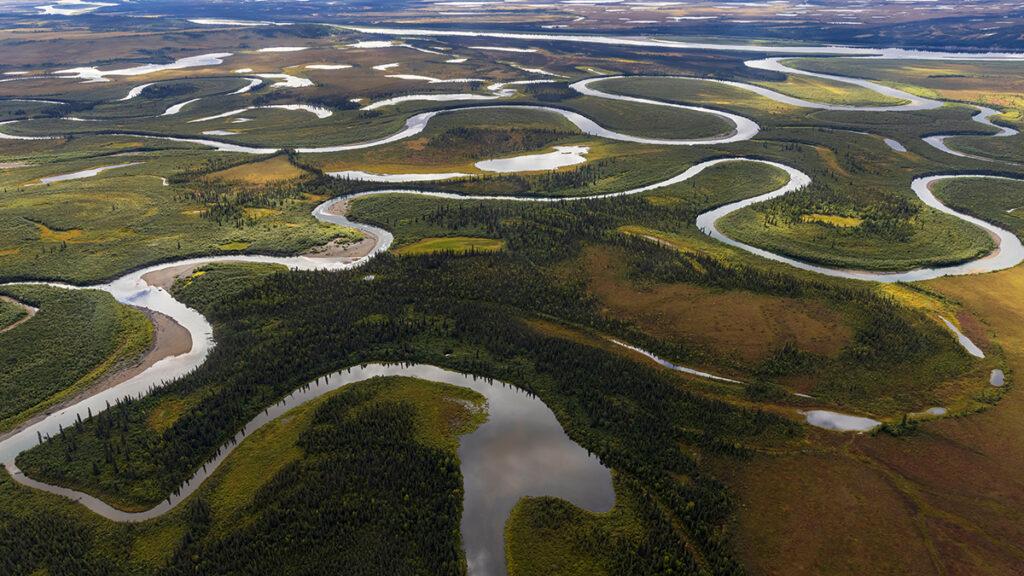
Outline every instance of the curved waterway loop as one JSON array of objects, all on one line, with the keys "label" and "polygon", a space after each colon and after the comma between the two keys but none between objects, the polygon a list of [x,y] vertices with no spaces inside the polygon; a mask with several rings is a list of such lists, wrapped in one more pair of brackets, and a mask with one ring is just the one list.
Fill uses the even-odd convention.
[{"label": "curved waterway loop", "polygon": [[[938,134],[922,138],[926,143],[941,151],[955,156],[990,162],[1001,162],[1018,166],[1022,163],[989,158],[959,151],[952,148],[946,143],[947,139],[959,136],[968,136],[968,134]],[[977,111],[972,117],[973,121],[988,127],[997,129],[998,133],[978,136],[994,138],[1002,138],[1018,135],[1019,131],[1013,128],[997,124],[990,119],[1002,112],[985,106],[976,106]]]},{"label": "curved waterway loop", "polygon": [[718,229],[717,224],[720,219],[743,208],[778,197],[811,183],[809,177],[793,168],[783,167],[790,175],[790,184],[797,179],[801,180],[798,186],[778,190],[729,204],[701,214],[697,217],[696,224],[702,232],[724,243],[770,260],[781,262],[800,269],[835,277],[887,283],[896,282],[916,282],[940,277],[984,273],[1010,268],[1024,261],[1024,247],[1016,235],[978,218],[955,211],[938,200],[931,191],[931,185],[937,181],[962,178],[994,178],[1012,180],[1016,179],[983,175],[940,175],[917,178],[911,184],[912,189],[920,200],[929,207],[980,227],[992,236],[997,245],[995,250],[983,257],[965,263],[946,266],[927,267],[901,272],[877,272],[829,267],[809,263],[752,246],[726,236]]},{"label": "curved waterway loop", "polygon": [[251,420],[167,500],[148,510],[140,512],[123,512],[88,494],[36,481],[24,475],[12,461],[5,465],[15,482],[72,499],[110,520],[121,522],[140,522],[161,516],[188,498],[220,465],[245,437],[296,407],[351,384],[382,376],[402,376],[449,384],[475,390],[487,399],[488,419],[476,430],[462,437],[458,449],[464,483],[464,506],[460,529],[471,575],[505,574],[503,527],[513,506],[524,496],[548,495],[565,499],[583,508],[596,512],[606,512],[613,506],[615,497],[610,472],[600,461],[569,438],[550,409],[536,397],[508,384],[420,364],[369,364],[341,370],[299,388]]},{"label": "curved waterway loop", "polygon": [[[75,404],[54,412],[42,419],[0,436],[0,462],[13,462],[19,454],[35,446],[40,438],[55,436],[62,427],[71,427],[80,415],[101,413],[106,407],[126,398],[146,395],[154,389],[186,375],[203,363],[214,345],[212,326],[199,312],[176,300],[164,289],[147,283],[146,276],[152,272],[188,265],[198,266],[218,262],[252,262],[284,265],[294,270],[348,269],[366,262],[371,257],[389,248],[394,237],[386,230],[354,222],[329,210],[334,204],[365,196],[397,193],[465,200],[487,200],[529,202],[555,202],[607,198],[636,194],[682,182],[695,176],[709,167],[726,162],[755,161],[790,170],[806,179],[805,175],[780,164],[759,160],[722,158],[700,163],[665,181],[626,191],[595,196],[567,198],[480,196],[464,196],[448,193],[411,190],[385,190],[359,193],[323,202],[312,211],[317,220],[353,227],[377,237],[377,244],[368,256],[355,260],[303,256],[283,257],[248,255],[191,258],[152,266],[131,272],[109,283],[85,287],[56,283],[46,284],[69,289],[91,288],[108,292],[120,302],[161,313],[175,320],[189,332],[193,345],[188,353],[162,359],[138,375],[114,387],[102,391]],[[782,189],[795,185],[792,181]]]},{"label": "curved waterway loop", "polygon": [[[719,144],[749,140],[758,133],[760,129],[757,123],[750,119],[736,114],[697,106],[677,104],[643,98],[607,93],[592,87],[594,83],[606,80],[628,78],[624,76],[612,76],[586,79],[572,84],[568,86],[582,95],[606,99],[695,111],[717,116],[724,118],[734,124],[735,128],[734,132],[727,137],[713,137],[690,140],[695,144]],[[644,143],[664,143],[661,141],[645,139]],[[653,76],[647,78],[665,78],[663,77]]]},{"label": "curved waterway loop", "polygon": [[[554,107],[534,105],[487,105],[459,107],[419,113],[408,118],[403,128],[389,136],[363,142],[317,147],[294,147],[295,152],[308,154],[341,152],[376,147],[406,139],[422,133],[432,118],[440,115],[468,111],[501,109],[541,111],[560,115],[574,125],[584,134],[619,141],[653,145],[682,146],[713,145],[749,140],[758,133],[759,127],[755,122],[735,114],[689,106],[662,103],[651,100],[646,102],[666,106],[705,111],[733,121],[737,127],[728,134],[703,138],[681,139],[669,139],[649,138],[621,133],[605,128],[593,120],[577,112]],[[112,135],[148,138],[191,143],[207,146],[219,151],[255,154],[270,154],[278,152],[281,148],[256,147],[209,139],[163,136],[126,132],[120,132]],[[644,100],[608,95],[609,98],[630,101]],[[43,138],[37,137],[8,136],[12,138]]]},{"label": "curved waterway loop", "polygon": [[145,277],[150,273],[181,266],[198,266],[221,262],[245,262],[279,264],[294,270],[339,270],[352,268],[366,262],[371,257],[388,249],[394,237],[386,230],[352,221],[331,211],[334,204],[362,197],[386,194],[407,194],[459,200],[484,200],[526,202],[558,202],[591,200],[637,194],[676,184],[694,177],[710,167],[723,163],[745,161],[759,162],[785,170],[799,176],[780,189],[784,193],[810,179],[803,173],[778,163],[744,158],[720,158],[700,163],[667,180],[626,191],[583,197],[566,197],[467,196],[442,192],[398,189],[363,192],[327,201],[317,206],[311,214],[321,221],[352,227],[377,237],[377,243],[370,254],[357,260],[302,256],[284,257],[253,255],[236,255],[185,259],[152,266],[131,272],[109,283],[85,287],[56,283],[46,283],[53,286],[71,289],[91,288],[106,291],[123,303],[152,310],[171,317],[189,331],[193,344],[192,350],[184,355],[165,358],[135,377],[73,405],[53,413],[41,420],[0,437],[0,462],[12,461],[22,452],[36,445],[39,436],[57,435],[61,426],[72,426],[78,415],[100,412],[120,399],[145,395],[153,388],[184,376],[203,363],[213,345],[212,327],[201,314],[176,300],[164,289],[147,283]]},{"label": "curved waterway loop", "polygon": [[880,84],[869,80],[807,71],[787,66],[781,62],[782,58],[776,57],[743,62],[746,66],[755,69],[816,78],[853,85],[868,89],[881,95],[904,101],[899,104],[876,106],[844,105],[810,101],[786,95],[761,86],[729,81],[721,82],[740,87],[772,99],[778,102],[800,107],[839,111],[883,112],[932,110],[943,106],[944,102],[918,96],[905,91]]},{"label": "curved waterway loop", "polygon": [[[644,98],[607,93],[594,88],[593,84],[604,80],[630,78],[673,78],[722,84],[754,93],[780,103],[805,108],[836,111],[884,112],[928,110],[944,106],[943,102],[922,97],[868,80],[806,71],[784,65],[778,57],[745,61],[746,66],[756,69],[825,79],[866,88],[882,95],[903,100],[900,104],[881,106],[844,105],[810,101],[790,96],[762,86],[736,81],[683,76],[610,76],[585,79],[571,84],[570,88],[585,96],[694,111],[718,116],[733,124],[734,128],[729,134],[694,139],[663,139],[634,136],[607,129],[579,113],[553,107],[533,105],[504,105],[459,107],[420,113],[408,118],[403,128],[390,136],[362,142],[318,147],[294,147],[298,153],[331,153],[376,147],[412,137],[422,132],[432,118],[438,115],[476,109],[520,108],[544,111],[561,115],[585,134],[620,141],[654,145],[686,146],[723,144],[751,140],[761,129],[755,121],[733,113],[698,106],[679,104]],[[114,135],[152,138],[203,145],[218,151],[255,154],[277,153],[281,148],[256,147],[210,139],[163,136],[126,132]],[[979,106],[979,112],[972,117],[977,123],[1000,130],[991,137],[1005,137],[1017,134],[1017,130],[992,123],[991,118],[999,111]],[[998,161],[953,150],[944,141],[958,134],[926,136],[922,141],[941,151],[957,156],[987,161]],[[19,136],[0,133],[0,138],[29,139],[47,139],[55,136]],[[436,99],[464,99],[464,95],[437,95]],[[977,55],[976,59],[986,59],[986,55]]]},{"label": "curved waterway loop", "polygon": [[[1024,261],[1024,249],[1017,237],[984,221],[950,210],[932,195],[929,184],[940,179],[989,176],[960,175],[936,176],[916,179],[912,186],[919,198],[931,207],[977,225],[992,234],[999,242],[998,250],[983,258],[956,266],[920,269],[901,273],[876,273],[828,268],[812,265],[740,243],[721,234],[715,225],[720,218],[746,206],[780,196],[808,185],[811,179],[797,169],[773,162],[731,157],[700,163],[665,181],[630,190],[587,197],[554,198],[534,197],[470,196],[415,190],[386,190],[362,193],[326,202],[313,211],[318,219],[355,227],[376,235],[379,241],[370,256],[354,261],[309,257],[232,256],[189,259],[151,267],[131,273],[108,284],[90,287],[110,292],[118,301],[164,313],[179,322],[192,334],[193,348],[185,354],[163,359],[135,377],[9,434],[0,443],[0,459],[20,483],[76,499],[91,509],[119,521],[137,521],[162,515],[195,490],[226,456],[233,444],[223,447],[220,453],[166,502],[150,510],[136,514],[119,511],[93,497],[26,478],[13,463],[18,454],[34,446],[40,437],[55,435],[61,426],[72,424],[78,415],[91,411],[97,414],[120,399],[144,395],[164,383],[184,376],[203,363],[213,345],[212,328],[202,315],[177,301],[165,290],[145,283],[144,274],[174,266],[229,262],[257,262],[281,264],[293,269],[345,269],[364,263],[367,258],[388,248],[393,238],[387,231],[351,222],[327,209],[335,202],[369,195],[403,193],[463,200],[489,200],[531,202],[556,202],[615,197],[636,194],[682,182],[721,162],[755,160],[787,171],[790,182],[777,190],[701,214],[696,221],[704,232],[725,243],[769,259],[827,275],[883,282],[923,280],[945,275],[970,274],[1007,268]],[[588,86],[604,78],[594,78],[572,85],[586,95],[707,112],[731,119],[737,130],[724,137],[683,140],[651,139],[621,134],[604,128],[579,113],[545,106],[492,106],[441,110],[414,115],[397,134],[369,142],[314,148],[297,148],[300,153],[334,152],[379,146],[418,134],[435,115],[477,108],[516,108],[542,110],[560,114],[585,133],[614,140],[663,145],[717,144],[748,139],[758,132],[757,124],[749,119],[714,110],[604,93]],[[502,514],[489,509],[479,514],[491,530],[466,525],[481,509],[469,504],[470,492],[477,489],[487,503],[493,504],[494,483],[506,474],[477,476],[466,469],[467,463],[482,461],[462,453],[476,433],[467,436],[460,447],[467,500],[462,527],[471,573],[504,572],[501,530],[508,508],[526,492],[509,495]],[[550,465],[529,475],[544,481],[557,476],[558,485],[544,487],[541,492],[569,499],[587,508],[607,510],[614,499],[607,470],[587,454],[572,474],[585,474],[589,491],[580,492],[581,483],[572,480],[575,476],[550,475]],[[329,376],[323,388],[318,383],[296,391],[250,423],[239,434],[243,436],[285,410],[341,386],[370,377],[344,372]],[[908,103],[890,107],[851,107],[811,103],[748,84],[733,83],[739,87],[800,106],[844,110],[889,110],[926,109],[934,103],[907,97]],[[375,375],[408,375],[471,387],[482,381],[429,366],[410,366],[411,372],[389,372],[385,365],[374,365]],[[255,148],[210,140],[126,134],[208,145],[220,150],[261,154],[276,152],[277,148]],[[677,44],[708,49],[720,49],[822,53],[821,49],[811,47],[780,50],[763,47]],[[879,85],[867,81],[818,75],[871,88],[884,94]],[[824,53],[862,55],[863,49],[836,48]],[[490,383],[478,390],[490,399],[496,387]],[[650,41],[633,45],[672,46],[670,42]],[[549,449],[549,436],[538,447]],[[566,438],[577,454],[583,450]],[[816,75],[790,68],[789,73]],[[63,284],[50,284],[71,289],[82,288]],[[552,420],[554,416],[537,400]],[[592,482],[596,470],[601,480]],[[983,110],[981,121],[988,119]],[[538,35],[503,35],[509,37]]]},{"label": "curved waterway loop", "polygon": [[[485,195],[469,196],[450,193],[409,189],[392,189],[363,192],[325,202],[314,209],[313,214],[319,220],[353,227],[376,235],[378,242],[370,256],[388,249],[394,237],[385,230],[350,221],[343,216],[332,214],[329,208],[336,202],[383,194],[406,194],[456,200],[482,200],[520,202],[562,202],[604,199],[643,193],[683,182],[696,176],[709,167],[728,162],[758,162],[786,171],[790,180],[777,190],[705,212],[697,217],[697,225],[704,232],[722,242],[768,259],[825,275],[879,282],[918,281],[949,275],[973,274],[1010,268],[1024,260],[1024,247],[1015,235],[979,219],[956,212],[938,201],[928,188],[934,181],[952,178],[989,177],[968,175],[934,176],[916,179],[911,187],[925,204],[983,228],[999,240],[999,248],[987,256],[964,264],[899,272],[871,272],[823,267],[776,254],[734,240],[721,233],[716,226],[719,219],[739,209],[780,196],[805,187],[810,181],[809,176],[796,169],[779,163],[750,158],[720,158],[700,163],[667,180],[625,191],[582,197],[528,197]],[[284,265],[299,270],[350,268],[364,262],[366,257],[355,262],[305,256],[285,257],[233,255],[229,256],[191,259],[153,266],[130,273],[108,284],[91,287],[109,292],[119,301],[153,310],[171,317],[188,329],[195,344],[188,354],[162,360],[138,376],[22,429],[0,442],[0,463],[11,460],[37,443],[37,434],[54,436],[62,425],[72,425],[77,414],[97,413],[120,398],[145,394],[153,387],[185,375],[203,362],[212,344],[212,328],[202,315],[173,299],[166,290],[148,285],[142,277],[151,272],[181,265],[200,265],[217,262],[258,262]]]},{"label": "curved waterway loop", "polygon": [[[193,347],[188,354],[164,359],[136,377],[22,429],[0,442],[0,461],[7,462],[36,443],[38,435],[55,435],[61,425],[71,425],[77,414],[102,411],[107,403],[126,397],[145,394],[153,387],[183,376],[203,362],[213,344],[211,327],[201,315],[173,299],[165,290],[148,285],[143,279],[144,274],[172,266],[234,261],[283,264],[293,269],[340,269],[354,266],[363,261],[351,262],[300,256],[285,258],[262,256],[226,256],[218,258],[198,258],[155,266],[129,274],[109,284],[93,287],[110,292],[121,302],[152,309],[174,318],[192,334]],[[769,193],[727,205],[700,215],[696,224],[706,233],[723,242],[769,259],[826,275],[882,282],[923,280],[945,275],[970,274],[1008,268],[1024,260],[1024,249],[1015,235],[978,219],[958,213],[946,207],[930,193],[929,184],[940,179],[971,176],[934,176],[915,180],[912,187],[920,199],[931,207],[977,225],[998,239],[999,248],[984,258],[956,266],[928,268],[899,273],[857,271],[823,267],[779,255],[730,239],[717,230],[716,223],[721,217],[747,206],[786,194],[810,184],[810,177],[794,168],[773,162],[738,158],[703,161],[669,180],[630,190],[587,197],[556,198],[496,196],[471,196],[416,190],[383,190],[357,194],[344,199],[370,195],[400,193],[463,200],[554,202],[608,198],[641,193],[682,182],[719,163],[733,161],[758,161],[786,171],[790,178],[786,185]],[[723,137],[685,140],[651,139],[627,135],[608,130],[578,113],[545,106],[492,106],[456,108],[422,113],[409,117],[404,128],[391,136],[367,142],[316,148],[298,148],[301,153],[331,152],[373,147],[407,138],[423,131],[430,119],[437,115],[480,108],[532,109],[560,114],[585,133],[610,139],[659,145],[690,145],[732,142],[751,138],[757,131],[757,125],[748,119],[718,111],[600,92],[589,85],[604,78],[594,78],[572,85],[584,95],[710,112],[728,118],[737,126],[733,133]],[[373,233],[380,240],[373,253],[387,249],[393,239],[387,231],[355,223],[330,213],[328,208],[335,200],[319,205],[313,212],[318,219],[355,227]],[[128,134],[208,145],[220,150],[261,154],[276,152],[277,148],[255,148],[210,140]],[[782,98],[777,93],[737,82],[738,87],[763,93],[769,97]],[[910,102],[910,106],[926,104]]]},{"label": "curved waterway loop", "polygon": [[[120,399],[145,395],[154,388],[185,375],[203,363],[213,345],[212,328],[202,315],[174,299],[166,290],[147,284],[145,274],[171,267],[235,261],[281,264],[293,269],[344,269],[356,266],[390,246],[393,237],[387,231],[351,221],[330,211],[332,204],[365,196],[385,194],[408,194],[460,200],[485,200],[527,202],[555,202],[580,201],[637,194],[683,182],[716,165],[740,161],[759,162],[786,171],[790,180],[778,190],[701,214],[697,220],[701,229],[722,241],[768,258],[825,274],[887,282],[926,279],[948,274],[965,274],[999,269],[1021,262],[1024,249],[1016,237],[983,221],[954,212],[937,201],[927,187],[933,181],[957,176],[939,176],[916,179],[913,185],[915,191],[926,204],[976,224],[1001,238],[1000,249],[988,257],[963,265],[892,274],[859,272],[822,268],[776,255],[729,239],[716,230],[715,224],[719,218],[743,207],[788,193],[806,186],[811,181],[807,175],[794,168],[770,161],[742,158],[720,158],[700,163],[665,181],[625,191],[586,197],[553,198],[546,197],[465,196],[449,193],[414,190],[383,190],[359,193],[325,202],[312,211],[316,219],[354,227],[375,235],[379,242],[368,256],[354,261],[311,257],[231,256],[189,259],[150,267],[130,273],[110,283],[91,287],[111,293],[118,301],[160,312],[174,319],[191,333],[193,346],[189,353],[164,359],[135,377],[15,431],[0,442],[0,461],[11,467],[18,454],[33,447],[40,437],[54,436],[62,426],[71,426],[80,414],[100,412]],[[35,487],[58,492],[61,488],[32,481]],[[197,486],[211,471],[209,466],[193,480]],[[95,500],[96,509],[104,509],[105,504]],[[82,287],[51,284],[74,289]],[[31,482],[22,475],[18,481]],[[150,514],[158,515],[160,508]],[[173,498],[166,509],[173,506]]]},{"label": "curved waterway loop", "polygon": [[108,292],[119,302],[161,313],[171,318],[187,330],[191,336],[192,348],[185,354],[164,358],[134,377],[72,405],[52,413],[40,420],[0,435],[0,462],[12,461],[21,453],[36,445],[39,437],[55,436],[61,428],[73,425],[78,415],[96,414],[124,398],[144,396],[154,389],[188,374],[203,363],[214,345],[212,326],[199,312],[174,299],[169,292],[160,287],[151,285],[144,279],[150,273],[181,266],[197,266],[226,262],[245,262],[283,265],[293,270],[340,270],[353,268],[365,262],[371,257],[388,249],[394,238],[387,230],[350,221],[343,216],[332,214],[327,208],[336,201],[329,201],[320,205],[312,213],[320,221],[352,227],[376,237],[377,243],[368,255],[360,259],[305,256],[282,257],[255,255],[238,255],[190,258],[147,267],[129,273],[108,283],[89,286],[80,286],[49,282],[28,282],[8,284],[43,284],[66,289],[95,289]]},{"label": "curved waterway loop", "polygon": [[[517,40],[595,44],[638,47],[692,49],[708,51],[732,51],[803,55],[843,56],[873,59],[960,61],[1024,61],[1024,52],[961,53],[893,48],[867,48],[843,46],[796,46],[710,43],[664,40],[640,37],[620,37],[596,35],[525,33],[409,28],[393,28],[334,25],[340,28],[368,34],[385,35],[452,37],[485,37]],[[830,110],[863,111],[904,111],[933,109],[942,106],[943,102],[917,96],[904,91],[864,79],[806,71],[787,66],[781,62],[782,57],[771,57],[764,59],[746,61],[745,65],[752,68],[819,78],[861,86],[883,95],[905,100],[904,104],[888,106],[861,106],[829,104],[809,101],[785,95],[764,87],[738,82],[713,80],[755,92],[776,101],[800,107]],[[987,161],[993,160],[956,151],[945,145],[944,141],[957,134],[930,136],[923,141],[939,150],[953,155]],[[989,119],[997,111],[979,106],[980,114],[975,116],[975,121],[1001,130],[994,137],[1013,136],[1017,130],[993,124]]]}]

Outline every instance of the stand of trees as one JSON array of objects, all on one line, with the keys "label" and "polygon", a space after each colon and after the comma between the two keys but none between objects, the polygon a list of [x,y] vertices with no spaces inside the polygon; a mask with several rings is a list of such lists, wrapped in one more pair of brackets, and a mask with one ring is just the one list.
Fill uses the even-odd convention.
[{"label": "stand of trees", "polygon": [[[558,264],[576,256],[584,243],[601,243],[626,251],[630,274],[662,282],[683,282],[787,296],[815,293],[857,310],[863,320],[849,353],[851,360],[864,363],[914,360],[949,337],[921,327],[911,314],[875,292],[727,263],[703,254],[682,253],[612,231],[626,218],[653,218],[656,207],[641,198],[537,205],[439,203],[419,217],[443,228],[482,227],[507,240],[507,251],[459,256],[448,252],[404,258],[386,254],[351,272],[269,273],[226,291],[217,268],[179,288],[177,296],[213,321],[218,345],[196,372],[147,396],[80,423],[18,458],[27,474],[102,495],[109,500],[149,507],[171,493],[252,417],[302,384],[341,367],[372,361],[419,361],[511,382],[543,399],[575,441],[597,454],[636,495],[635,509],[643,531],[616,568],[618,574],[740,574],[741,569],[731,553],[728,524],[732,504],[725,488],[701,466],[697,454],[744,457],[753,445],[799,437],[801,426],[774,414],[687,392],[675,374],[587,344],[541,333],[522,320],[539,317],[616,335],[658,351],[670,347],[603,313],[582,279],[558,273]],[[410,445],[403,431],[408,414],[401,407],[387,406],[366,419],[349,419],[343,407],[334,403],[317,417],[322,426],[302,437],[307,456],[261,490],[251,510],[253,522],[227,535],[205,536],[198,520],[169,566],[169,573],[253,573],[266,565],[308,574],[325,573],[332,561],[352,562],[373,574],[382,566],[396,573],[459,573],[462,561],[452,554],[450,535],[433,533],[458,527],[457,506],[444,492],[459,482],[439,455]],[[350,501],[331,479],[341,477],[357,486],[365,479],[355,467],[379,477],[381,491],[372,501],[385,515],[374,519],[363,501]],[[190,408],[158,434],[146,422],[165,401],[185,401]],[[782,349],[767,372],[805,369],[804,358]],[[289,190],[342,189],[356,184],[312,178],[297,183]],[[419,567],[393,550],[412,545],[441,564]],[[418,502],[402,507],[390,498],[410,480],[423,486],[410,497]],[[363,552],[355,525],[374,535],[373,555]],[[393,456],[409,477],[400,478],[374,451]],[[371,450],[353,452],[341,438],[362,439]],[[321,537],[343,543],[332,548],[313,541]],[[399,509],[411,515],[394,525]],[[692,212],[689,204],[680,204],[679,214]]]},{"label": "stand of trees", "polygon": [[462,507],[462,479],[455,454],[422,445],[414,438],[414,406],[403,402],[381,402],[363,407],[374,393],[363,386],[332,397],[318,409],[309,428],[300,436],[299,445],[305,452],[304,459],[291,464],[260,489],[246,511],[250,521],[207,539],[211,514],[198,499],[189,516],[189,531],[162,575],[171,576],[202,574],[328,574],[376,575],[465,574],[459,529]]},{"label": "stand of trees", "polygon": [[843,229],[844,234],[882,238],[895,242],[908,242],[914,234],[913,219],[920,211],[920,206],[904,196],[884,191],[862,191],[862,199],[855,203],[848,194],[827,183],[814,182],[805,189],[754,206],[768,224],[779,222],[794,224],[802,221],[803,216],[810,214],[820,214],[855,217],[863,221],[857,226]]}]

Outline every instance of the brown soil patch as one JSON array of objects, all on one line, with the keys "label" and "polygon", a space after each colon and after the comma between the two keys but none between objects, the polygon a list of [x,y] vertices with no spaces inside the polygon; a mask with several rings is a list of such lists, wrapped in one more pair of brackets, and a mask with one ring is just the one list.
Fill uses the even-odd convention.
[{"label": "brown soil patch", "polygon": [[[746,464],[728,460],[721,473],[739,501],[734,549],[752,574],[913,574],[1018,576],[1024,563],[1024,480],[1024,394],[1012,387],[997,405],[984,412],[959,418],[946,418],[926,423],[913,435],[897,438],[886,435],[864,436],[812,433],[821,452],[808,451],[777,457],[760,457]],[[1008,386],[1015,386],[1015,376],[1024,371],[1024,267],[996,273],[948,278],[928,282],[925,286],[961,303],[967,313],[958,317],[972,338],[990,333],[992,342],[1004,352]]]},{"label": "brown soil patch", "polygon": [[968,311],[960,311],[957,315],[957,320],[961,330],[965,334],[976,344],[984,350],[990,349],[990,340],[987,329],[983,325],[975,316]]},{"label": "brown soil patch", "polygon": [[377,236],[369,232],[361,231],[363,238],[353,243],[343,239],[336,239],[323,246],[316,247],[303,254],[316,258],[329,258],[333,259],[342,258],[347,258],[354,261],[364,257],[371,253],[376,246],[378,241]]},{"label": "brown soil patch", "polygon": [[758,457],[743,466],[728,482],[737,496],[739,513],[736,525],[736,553],[750,574],[788,576],[934,575],[927,545],[918,535],[912,505],[876,471],[848,457],[823,455],[802,455],[781,457]]},{"label": "brown soil patch", "polygon": [[152,286],[163,288],[165,290],[170,290],[176,280],[190,276],[199,265],[195,264],[184,264],[181,265],[163,268],[150,272],[142,276],[143,281]]},{"label": "brown soil patch", "polygon": [[142,308],[154,325],[153,342],[150,348],[136,363],[116,371],[101,379],[98,383],[99,388],[91,391],[92,395],[100,390],[112,387],[139,374],[163,358],[180,355],[189,352],[192,348],[191,334],[182,326],[168,316]]},{"label": "brown soil patch", "polygon": [[603,247],[587,249],[584,259],[591,291],[615,316],[631,321],[653,336],[673,341],[699,344],[722,356],[735,356],[746,362],[755,363],[765,358],[789,341],[796,343],[801,350],[827,356],[835,356],[849,341],[853,332],[844,323],[841,315],[820,302],[771,296],[742,291],[722,291],[689,284],[663,284],[644,289],[636,288],[625,276],[625,263],[620,260],[617,251]]}]

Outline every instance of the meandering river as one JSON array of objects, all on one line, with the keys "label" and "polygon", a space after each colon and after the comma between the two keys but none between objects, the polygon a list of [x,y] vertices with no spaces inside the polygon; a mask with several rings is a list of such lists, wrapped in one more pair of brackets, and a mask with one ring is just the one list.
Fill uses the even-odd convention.
[{"label": "meandering river", "polygon": [[118,522],[140,522],[161,516],[189,498],[247,436],[296,407],[351,384],[382,376],[406,376],[468,388],[482,394],[487,400],[487,421],[472,432],[463,436],[458,450],[464,483],[464,508],[461,523],[462,538],[470,573],[476,576],[499,576],[505,574],[504,543],[504,525],[513,506],[524,496],[556,496],[593,512],[610,511],[615,499],[610,472],[600,461],[569,438],[550,409],[539,399],[509,384],[421,364],[370,364],[348,368],[320,378],[296,390],[251,420],[167,500],[148,510],[140,512],[123,512],[88,494],[36,481],[24,475],[11,460],[5,464],[14,479],[25,485],[75,500],[100,515]]},{"label": "meandering river", "polygon": [[[19,482],[76,499],[100,514],[119,521],[138,521],[162,515],[194,491],[232,450],[228,444],[172,498],[152,510],[136,514],[121,512],[95,498],[23,477],[13,464],[17,455],[37,444],[38,438],[57,434],[60,427],[72,425],[78,414],[97,413],[120,398],[140,396],[201,366],[214,344],[211,326],[202,315],[174,299],[165,289],[147,283],[146,274],[178,266],[234,261],[281,264],[296,270],[352,268],[391,246],[392,235],[385,230],[353,222],[330,211],[334,203],[376,194],[411,194],[449,199],[524,202],[582,201],[638,194],[683,182],[718,164],[741,161],[766,163],[788,173],[788,182],[774,191],[709,210],[696,218],[700,229],[717,240],[768,259],[821,274],[878,282],[917,281],[941,276],[987,272],[1015,266],[1024,260],[1024,247],[1015,235],[987,222],[950,209],[936,199],[929,186],[942,179],[991,176],[954,174],[914,179],[911,189],[925,205],[983,228],[999,243],[990,255],[962,264],[891,273],[827,268],[773,253],[730,239],[716,227],[721,218],[737,210],[808,186],[811,178],[794,167],[754,158],[721,158],[701,162],[664,181],[615,193],[569,198],[492,196],[469,196],[415,189],[394,189],[366,192],[324,202],[312,212],[317,219],[357,228],[378,238],[370,255],[354,261],[342,258],[243,256],[196,258],[163,264],[132,272],[110,283],[90,287],[110,292],[118,301],[166,314],[188,330],[194,343],[190,352],[161,360],[137,376],[6,435],[0,442],[0,458]],[[239,434],[240,438],[292,407],[340,387],[377,375],[407,375],[469,387],[488,397],[491,420],[463,439],[460,447],[466,490],[463,536],[471,574],[504,574],[502,526],[511,506],[524,494],[561,496],[591,510],[607,510],[614,501],[608,470],[567,437],[550,410],[539,401],[511,387],[432,367],[371,365],[338,372],[300,389],[249,423]],[[788,53],[944,59],[1021,59],[1019,54],[961,55],[836,47],[758,47],[586,36],[352,28],[363,32],[398,35],[481,36],[645,46]],[[591,78],[570,85],[575,91],[588,96],[697,111],[725,118],[735,127],[730,133],[708,138],[658,139],[615,132],[572,110],[536,105],[514,107],[558,114],[589,135],[614,140],[656,145],[688,146],[731,143],[751,139],[760,129],[753,120],[718,110],[606,93],[593,86],[605,78]],[[787,104],[812,108],[871,112],[932,109],[943,104],[869,81],[800,71],[772,58],[747,62],[753,68],[812,76],[858,85],[904,101],[891,106],[861,107],[818,103],[790,97],[760,86],[736,82],[698,79],[732,85]],[[380,146],[419,134],[435,116],[482,108],[464,107],[425,112],[409,117],[403,128],[390,136],[359,143],[296,149],[301,153],[339,152]],[[213,140],[128,134],[205,145],[218,150],[256,154],[275,153],[279,148],[254,147]],[[975,117],[980,123],[996,127],[1004,137],[1012,130],[992,125],[987,108]],[[814,410],[814,417],[832,423],[847,416]],[[944,143],[945,136],[933,136],[925,142],[954,154]],[[727,379],[672,364],[671,368],[708,378]],[[0,133],[0,138],[44,139],[54,136],[19,136]],[[863,427],[872,423],[864,419],[853,424]],[[81,287],[56,284],[73,290]],[[513,108],[505,105],[484,108]]]}]

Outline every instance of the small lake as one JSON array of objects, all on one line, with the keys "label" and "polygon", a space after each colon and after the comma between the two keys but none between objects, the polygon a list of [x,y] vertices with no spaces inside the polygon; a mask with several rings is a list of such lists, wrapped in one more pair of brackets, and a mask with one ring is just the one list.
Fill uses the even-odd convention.
[{"label": "small lake", "polygon": [[551,170],[587,162],[586,155],[590,151],[588,146],[556,146],[555,151],[547,153],[526,155],[508,158],[481,161],[476,163],[475,167],[481,170],[500,173]]},{"label": "small lake", "polygon": [[848,415],[826,410],[812,410],[804,412],[805,419],[808,424],[817,427],[829,430],[843,432],[855,431],[856,432],[867,432],[881,425],[881,422],[870,418]]}]

